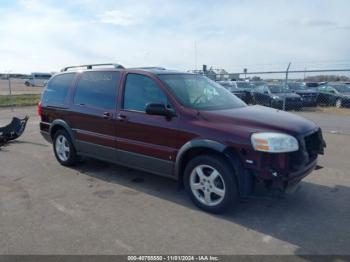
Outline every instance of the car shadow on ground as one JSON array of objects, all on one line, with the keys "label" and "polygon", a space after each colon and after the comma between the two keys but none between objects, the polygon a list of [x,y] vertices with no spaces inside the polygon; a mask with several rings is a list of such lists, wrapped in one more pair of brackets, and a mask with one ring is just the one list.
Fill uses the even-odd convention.
[{"label": "car shadow on ground", "polygon": [[[223,219],[245,227],[249,230],[253,230],[267,235],[265,241],[273,243],[275,239],[282,240],[298,247],[296,254],[348,254],[350,243],[350,228],[348,224],[350,220],[349,206],[350,188],[340,185],[330,187],[309,182],[302,182],[298,191],[291,195],[285,195],[283,199],[263,200],[241,200],[233,210],[223,215],[212,215],[217,219]],[[92,179],[102,180],[109,183],[113,183],[178,204],[190,209],[197,209],[188,198],[184,190],[178,190],[176,181],[146,173],[91,159],[87,160],[73,168]]]}]

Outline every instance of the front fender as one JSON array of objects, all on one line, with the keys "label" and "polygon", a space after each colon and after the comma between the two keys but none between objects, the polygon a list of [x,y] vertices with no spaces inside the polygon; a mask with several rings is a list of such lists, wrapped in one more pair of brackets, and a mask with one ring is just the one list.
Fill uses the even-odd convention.
[{"label": "front fender", "polygon": [[180,175],[183,158],[188,151],[194,148],[206,148],[214,150],[218,152],[219,153],[223,153],[226,147],[226,146],[218,142],[212,140],[204,139],[197,139],[186,142],[181,148],[180,148],[177,154],[175,164],[175,177],[179,179],[181,175]]}]

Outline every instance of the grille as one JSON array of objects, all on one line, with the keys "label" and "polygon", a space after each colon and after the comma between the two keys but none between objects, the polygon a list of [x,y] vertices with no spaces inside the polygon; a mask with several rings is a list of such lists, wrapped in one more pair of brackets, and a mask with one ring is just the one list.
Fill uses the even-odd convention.
[{"label": "grille", "polygon": [[297,98],[286,98],[286,102],[296,102],[300,101],[300,98],[296,97]]},{"label": "grille", "polygon": [[297,170],[304,166],[308,164],[316,158],[318,154],[323,154],[324,150],[325,144],[323,139],[321,130],[319,128],[319,130],[300,139],[299,140],[299,150],[295,152],[290,153],[289,162],[290,166],[293,170]]}]

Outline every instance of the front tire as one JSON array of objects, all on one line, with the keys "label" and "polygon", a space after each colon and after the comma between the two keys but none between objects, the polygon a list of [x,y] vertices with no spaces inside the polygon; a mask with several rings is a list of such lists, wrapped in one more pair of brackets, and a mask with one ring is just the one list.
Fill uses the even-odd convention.
[{"label": "front tire", "polygon": [[335,105],[337,108],[341,108],[342,106],[342,100],[341,99],[337,99],[335,103]]},{"label": "front tire", "polygon": [[218,214],[226,211],[236,203],[239,197],[237,185],[234,172],[233,170],[223,157],[212,155],[201,155],[193,159],[186,165],[184,176],[184,182],[186,190],[194,204],[198,207],[208,212]]},{"label": "front tire", "polygon": [[76,164],[78,159],[74,146],[68,133],[64,130],[59,130],[55,133],[54,137],[53,142],[54,153],[56,158],[61,165],[66,166],[72,166]]}]

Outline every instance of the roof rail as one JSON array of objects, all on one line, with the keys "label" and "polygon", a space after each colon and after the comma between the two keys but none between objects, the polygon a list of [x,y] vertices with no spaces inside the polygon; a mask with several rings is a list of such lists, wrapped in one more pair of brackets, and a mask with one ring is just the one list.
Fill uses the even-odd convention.
[{"label": "roof rail", "polygon": [[148,70],[146,69],[153,70],[151,69],[158,70],[166,70],[166,68],[162,67],[135,67],[131,68],[127,68],[130,69],[139,69],[143,70],[141,69]]},{"label": "roof rail", "polygon": [[68,69],[81,68],[92,69],[93,67],[104,66],[112,66],[116,69],[124,69],[124,67],[122,65],[113,63],[105,63],[103,64],[89,64],[85,65],[71,66],[65,67],[60,71],[62,72],[70,70]]}]

